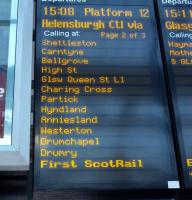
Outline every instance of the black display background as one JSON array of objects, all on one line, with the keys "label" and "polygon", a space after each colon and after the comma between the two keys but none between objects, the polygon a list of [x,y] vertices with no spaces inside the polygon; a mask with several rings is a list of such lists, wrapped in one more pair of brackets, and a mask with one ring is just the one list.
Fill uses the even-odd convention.
[{"label": "black display background", "polygon": [[[132,92],[139,91],[138,98],[128,99],[128,102],[135,103],[136,107],[131,106],[126,110],[127,99],[124,96],[121,100],[126,103],[120,104],[117,110],[122,109],[123,117],[128,110],[131,115],[137,113],[138,117],[134,118],[133,115],[127,119],[132,120],[132,124],[137,124],[136,128],[126,126],[125,134],[129,128],[132,132],[127,138],[132,139],[130,144],[134,145],[139,141],[138,145],[140,146],[146,145],[146,147],[139,150],[135,148],[135,152],[131,155],[131,151],[127,149],[122,151],[130,156],[136,156],[136,152],[141,158],[141,155],[146,154],[146,155],[153,154],[153,158],[159,154],[160,161],[150,162],[148,169],[141,171],[139,175],[137,169],[131,182],[125,175],[129,176],[135,172],[123,170],[119,172],[118,170],[113,173],[110,171],[101,175],[101,173],[92,177],[90,181],[93,184],[86,184],[87,179],[85,179],[85,184],[80,183],[83,177],[82,173],[72,172],[68,172],[64,174],[62,170],[54,171],[47,170],[43,171],[39,169],[39,142],[40,115],[40,80],[41,76],[40,71],[41,45],[41,31],[40,27],[41,11],[41,2],[38,2],[37,21],[37,44],[36,48],[35,95],[36,99],[35,120],[35,129],[36,135],[35,139],[36,143],[35,168],[35,189],[74,188],[110,189],[124,189],[150,189],[148,188],[165,189],[168,187],[168,181],[177,181],[177,175],[174,154],[171,130],[168,111],[161,59],[160,51],[158,43],[158,38],[152,1],[130,1],[128,4],[127,1],[122,1],[122,5],[132,4],[136,5],[149,6],[151,14],[150,25],[147,33],[149,34],[146,48],[149,49],[149,52],[143,50],[143,54],[147,53],[147,58],[138,63],[132,62],[128,69],[126,69],[127,64],[127,60],[121,63],[125,70],[130,70],[131,71],[121,71],[128,73],[133,73],[132,78],[143,76],[144,78],[148,77],[152,84],[150,84],[151,90],[146,90],[152,92],[152,96],[146,94],[151,98],[146,98],[142,95],[146,86],[143,87],[139,86],[141,90],[127,90]],[[147,68],[147,77],[146,74],[146,70],[142,71],[141,69],[137,70],[137,68],[144,64],[151,68]],[[106,100],[112,104],[117,103],[116,99],[109,96]],[[121,180],[115,184],[114,180],[118,179],[118,173],[121,174],[121,178],[125,178],[123,182]],[[106,1],[106,6],[108,2],[109,4],[119,5],[119,2],[113,1]],[[116,74],[115,66],[115,62],[117,59],[113,60],[110,58],[111,63],[113,63],[114,72],[112,73]],[[113,137],[119,138],[115,129],[111,127],[113,132]],[[114,152],[119,154],[119,146],[115,146]],[[143,114],[147,115],[152,114],[153,118],[147,118],[142,116]],[[98,62],[91,66],[99,67],[101,64],[98,59]],[[93,102],[92,99],[86,98],[83,101],[89,102]],[[138,102],[144,105],[140,107],[140,110],[137,110]],[[142,123],[146,126],[145,129],[137,126]],[[114,174],[114,179],[112,183],[108,179]],[[101,183],[101,178],[103,177],[109,181]],[[115,144],[115,138],[111,138],[111,144]],[[87,174],[90,178],[90,173],[87,171],[83,174]],[[85,72],[91,73],[86,70],[82,70],[81,74]],[[109,124],[113,124],[116,120],[110,121]],[[153,119],[156,125],[152,128]],[[158,152],[154,151],[155,147],[158,147]],[[73,176],[74,180],[70,183],[69,181]],[[102,109],[103,109],[110,104],[108,102]],[[112,113],[110,108],[108,115],[111,115]],[[98,184],[95,184],[96,178],[98,178]],[[117,95],[121,90],[117,89]],[[138,128],[142,133],[143,134],[138,133]],[[157,164],[163,164],[160,168]],[[118,122],[122,123],[121,117]],[[129,51],[130,54],[134,55],[133,52]],[[92,111],[97,112],[98,108]],[[102,3],[97,0],[97,4]],[[139,138],[144,134],[144,138]],[[118,54],[122,53],[119,49]],[[113,152],[108,151],[109,155]],[[97,155],[101,156],[103,154],[100,153]],[[138,78],[138,82],[142,79]],[[108,140],[105,144],[109,144]],[[159,143],[160,146],[155,146]],[[153,56],[155,52],[156,56]],[[122,92],[126,91],[122,89]],[[68,179],[66,177],[70,175]]]},{"label": "black display background", "polygon": [[[179,48],[170,48],[168,45],[168,41],[179,42],[190,42],[190,38],[172,38],[171,40],[169,34],[172,32],[177,33],[182,32],[187,33],[191,33],[188,31],[184,31],[166,30],[165,25],[165,21],[170,21],[186,23],[190,23],[192,20],[188,15],[184,18],[179,16],[174,18],[166,18],[165,13],[165,9],[173,9],[180,10],[184,9],[189,15],[188,10],[192,8],[188,5],[182,5],[184,4],[178,5],[162,5],[161,1],[157,1],[158,3],[160,18],[163,40],[167,66],[168,66],[168,72],[170,83],[171,91],[173,99],[174,106],[174,110],[176,117],[177,134],[181,153],[183,173],[185,181],[185,188],[192,188],[192,179],[189,175],[191,168],[187,166],[187,161],[186,163],[187,158],[192,158],[192,148],[191,144],[192,138],[191,130],[192,130],[191,122],[192,116],[191,112],[192,104],[191,105],[192,96],[191,87],[192,73],[191,69],[192,65],[185,65],[177,64],[175,65],[171,64],[171,58],[175,58],[179,64],[179,59],[184,58],[190,58],[190,56],[187,57],[183,56],[170,56],[169,49],[175,50],[179,50]],[[183,48],[183,50],[190,50],[190,48]]]}]

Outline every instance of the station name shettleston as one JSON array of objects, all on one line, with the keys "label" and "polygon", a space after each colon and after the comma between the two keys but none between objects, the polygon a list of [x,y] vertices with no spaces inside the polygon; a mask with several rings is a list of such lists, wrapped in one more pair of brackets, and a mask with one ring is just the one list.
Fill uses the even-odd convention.
[{"label": "station name shettleston", "polygon": [[192,0],[162,0],[162,4],[165,5],[174,5],[172,6],[177,5],[192,5]]}]

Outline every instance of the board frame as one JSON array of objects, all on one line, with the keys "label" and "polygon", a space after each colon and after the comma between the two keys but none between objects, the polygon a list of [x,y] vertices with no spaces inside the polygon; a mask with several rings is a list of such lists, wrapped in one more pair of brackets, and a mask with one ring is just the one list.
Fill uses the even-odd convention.
[{"label": "board frame", "polygon": [[[14,171],[29,170],[30,150],[30,136],[31,98],[31,87],[32,65],[32,44],[33,22],[33,0],[19,0],[18,3],[17,31],[15,51],[15,69],[14,76],[12,81],[14,80],[13,96],[12,113],[13,118],[12,121],[12,127],[8,127],[11,129],[11,144],[7,145],[0,145],[0,171]],[[18,1],[14,0],[14,3]]]}]

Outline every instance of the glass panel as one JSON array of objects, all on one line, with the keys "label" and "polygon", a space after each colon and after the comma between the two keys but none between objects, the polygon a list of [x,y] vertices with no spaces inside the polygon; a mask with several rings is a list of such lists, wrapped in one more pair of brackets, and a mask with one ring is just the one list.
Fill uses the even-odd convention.
[{"label": "glass panel", "polygon": [[1,0],[0,3],[0,9],[1,7],[0,14],[0,20],[10,20],[11,16],[11,6],[12,0]]},{"label": "glass panel", "polygon": [[1,7],[0,14],[0,47],[1,51],[0,56],[0,145],[10,145],[11,143],[11,133],[12,121],[13,99],[14,74],[15,58],[16,36],[17,14],[17,7],[18,1],[16,0],[1,0],[0,3],[0,9]]}]

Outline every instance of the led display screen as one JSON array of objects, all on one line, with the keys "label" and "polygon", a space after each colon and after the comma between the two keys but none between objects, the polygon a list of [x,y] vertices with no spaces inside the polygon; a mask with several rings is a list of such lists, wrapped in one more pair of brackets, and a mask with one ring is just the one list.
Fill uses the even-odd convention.
[{"label": "led display screen", "polygon": [[170,83],[171,83],[171,89],[173,97],[175,114],[176,114],[177,129],[180,146],[180,149],[182,156],[183,167],[185,179],[185,183],[187,187],[191,187],[192,183],[192,87],[192,22],[192,1],[173,2],[165,1],[161,0],[163,1],[158,1],[159,5],[159,9],[162,32],[164,42],[165,52],[168,67]]},{"label": "led display screen", "polygon": [[35,189],[81,188],[104,189],[158,189],[179,188],[174,148],[167,102],[167,97],[157,30],[153,0],[111,0],[45,1],[47,0],[37,1],[37,27],[35,83]]}]

